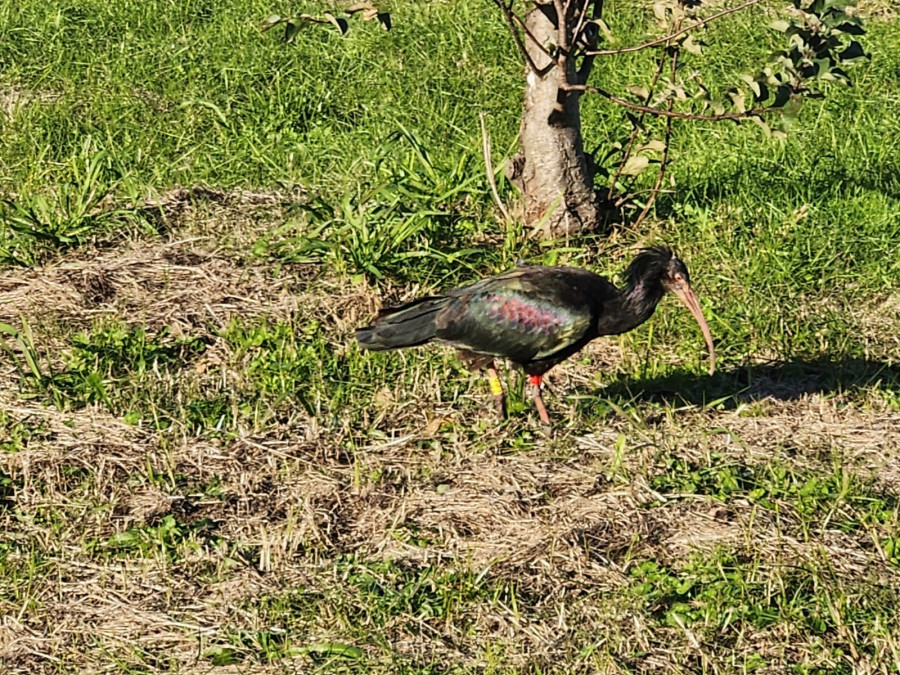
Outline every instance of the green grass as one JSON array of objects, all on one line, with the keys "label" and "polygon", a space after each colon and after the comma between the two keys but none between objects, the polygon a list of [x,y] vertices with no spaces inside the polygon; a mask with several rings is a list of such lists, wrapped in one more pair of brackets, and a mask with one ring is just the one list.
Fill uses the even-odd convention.
[{"label": "green grass", "polygon": [[[522,65],[490,2],[393,2],[394,30],[356,21],[344,38],[328,27],[307,27],[290,46],[258,28],[268,13],[323,9],[250,2],[25,2],[0,7],[0,515],[0,605],[3,672],[276,672],[429,673],[890,672],[900,665],[900,633],[895,610],[900,584],[900,373],[897,368],[900,280],[900,55],[895,17],[871,20],[865,42],[873,58],[852,68],[853,88],[830,87],[823,100],[811,100],[785,140],[766,138],[755,125],[674,125],[670,184],[641,230],[537,244],[519,223],[500,224],[484,173],[478,112],[486,112],[496,166],[516,148]],[[671,243],[687,262],[717,343],[721,369],[709,378],[696,325],[669,300],[646,326],[580,355],[556,370],[547,397],[558,435],[543,439],[518,373],[502,375],[510,393],[509,420],[493,419],[486,385],[443,348],[367,355],[356,347],[351,332],[379,306],[507,268],[518,259],[580,265],[615,277],[641,244]],[[757,66],[778,38],[735,15],[710,28],[704,56],[684,55],[715,89]],[[631,132],[621,112],[587,96],[583,110],[586,145],[601,151]],[[624,0],[608,5],[610,27],[624,45],[646,37],[650,7]],[[598,63],[607,90],[648,81],[651,54]],[[505,200],[516,192],[497,172]]]}]

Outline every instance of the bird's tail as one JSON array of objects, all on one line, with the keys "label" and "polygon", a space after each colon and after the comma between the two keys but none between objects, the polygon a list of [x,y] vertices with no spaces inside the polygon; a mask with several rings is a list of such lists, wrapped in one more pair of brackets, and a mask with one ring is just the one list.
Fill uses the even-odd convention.
[{"label": "bird's tail", "polygon": [[445,297],[426,297],[399,307],[382,310],[370,325],[356,330],[356,340],[365,349],[377,351],[415,346],[423,344],[436,337],[437,326],[435,320],[437,313],[447,305],[451,298]]}]

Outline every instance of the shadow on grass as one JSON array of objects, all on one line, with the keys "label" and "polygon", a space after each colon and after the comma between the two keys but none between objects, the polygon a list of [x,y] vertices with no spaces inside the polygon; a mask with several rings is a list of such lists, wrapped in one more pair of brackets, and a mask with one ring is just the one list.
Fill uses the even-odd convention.
[{"label": "shadow on grass", "polygon": [[900,366],[883,361],[852,358],[838,360],[796,358],[791,360],[737,367],[718,371],[712,376],[697,375],[693,373],[679,372],[666,376],[642,380],[630,379],[613,382],[598,393],[603,398],[662,403],[673,405],[709,405],[713,403],[732,409],[744,404],[765,399],[789,401],[811,394],[850,393],[866,389],[890,392],[900,397]]}]

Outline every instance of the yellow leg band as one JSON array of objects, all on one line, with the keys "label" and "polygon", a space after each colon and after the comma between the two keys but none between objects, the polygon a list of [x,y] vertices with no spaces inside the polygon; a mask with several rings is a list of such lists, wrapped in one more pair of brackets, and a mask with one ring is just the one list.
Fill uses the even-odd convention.
[{"label": "yellow leg band", "polygon": [[502,384],[497,376],[489,376],[489,383],[491,391],[494,395],[499,395],[503,394]]}]

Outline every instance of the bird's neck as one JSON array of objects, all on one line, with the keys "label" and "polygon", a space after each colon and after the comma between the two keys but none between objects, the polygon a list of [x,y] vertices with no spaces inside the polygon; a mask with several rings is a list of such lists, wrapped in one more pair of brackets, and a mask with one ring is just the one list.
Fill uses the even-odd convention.
[{"label": "bird's neck", "polygon": [[618,290],[611,304],[610,311],[604,311],[599,327],[601,334],[617,334],[629,331],[643,323],[651,317],[665,292],[658,283],[649,284],[641,280],[629,280],[625,287]]}]

